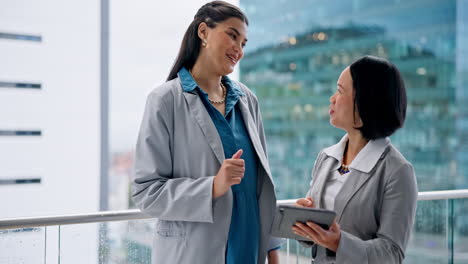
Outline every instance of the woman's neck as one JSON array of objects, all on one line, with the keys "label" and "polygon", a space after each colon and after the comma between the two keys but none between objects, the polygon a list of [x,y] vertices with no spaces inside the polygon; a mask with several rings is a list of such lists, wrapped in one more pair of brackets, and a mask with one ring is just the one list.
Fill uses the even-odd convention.
[{"label": "woman's neck", "polygon": [[348,140],[346,149],[344,154],[343,155],[343,163],[347,165],[351,164],[351,163],[358,154],[365,146],[368,142],[368,140],[363,137],[360,131],[352,131],[350,134],[348,131]]},{"label": "woman's neck", "polygon": [[221,78],[222,77],[212,72],[207,67],[201,66],[205,64],[203,64],[200,59],[199,59],[190,71],[195,80],[202,90],[209,94],[213,94],[215,95],[222,94],[222,89],[220,86]]}]

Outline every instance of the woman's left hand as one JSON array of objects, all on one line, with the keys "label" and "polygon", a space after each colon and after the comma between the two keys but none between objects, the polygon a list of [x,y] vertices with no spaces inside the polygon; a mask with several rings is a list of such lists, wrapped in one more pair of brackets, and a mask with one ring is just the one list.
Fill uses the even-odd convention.
[{"label": "woman's left hand", "polygon": [[324,229],[318,225],[310,221],[305,224],[300,222],[296,222],[296,223],[292,228],[295,234],[310,239],[314,241],[314,243],[318,244],[335,252],[337,251],[341,236],[341,231],[340,227],[336,222],[336,220],[334,220],[328,231]]}]

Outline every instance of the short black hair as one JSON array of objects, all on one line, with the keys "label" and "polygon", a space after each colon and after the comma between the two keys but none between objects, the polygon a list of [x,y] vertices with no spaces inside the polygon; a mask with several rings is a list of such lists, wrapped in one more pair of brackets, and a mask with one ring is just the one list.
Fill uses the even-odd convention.
[{"label": "short black hair", "polygon": [[364,138],[371,140],[386,137],[392,135],[395,131],[403,126],[406,115],[407,101],[405,85],[400,73],[396,66],[385,59],[368,55],[357,60],[350,65],[350,73],[353,81],[354,95],[354,104],[361,118],[363,125],[358,128],[361,132]]}]

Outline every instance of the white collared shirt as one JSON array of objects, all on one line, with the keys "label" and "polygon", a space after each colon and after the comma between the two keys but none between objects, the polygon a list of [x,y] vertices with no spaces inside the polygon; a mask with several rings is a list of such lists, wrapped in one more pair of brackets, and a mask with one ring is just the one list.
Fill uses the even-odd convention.
[{"label": "white collared shirt", "polygon": [[[390,143],[390,138],[383,138],[375,140],[370,140],[358,154],[349,166],[348,165],[350,172],[342,175],[338,172],[337,168],[330,172],[328,176],[325,184],[322,198],[324,209],[334,210],[335,198],[345,183],[347,178],[352,176],[353,170],[358,170],[364,172],[369,173],[378,161],[385,149]],[[324,149],[324,152],[329,156],[333,157],[339,161],[340,167],[342,162],[344,152],[348,139],[347,133],[338,143],[328,148]]]},{"label": "white collared shirt", "polygon": [[348,176],[351,172],[341,175],[338,170],[334,170],[333,174],[329,176],[326,183],[324,187],[323,199],[323,203],[324,209],[330,210],[334,210],[334,208],[335,198],[341,189],[344,183]]}]

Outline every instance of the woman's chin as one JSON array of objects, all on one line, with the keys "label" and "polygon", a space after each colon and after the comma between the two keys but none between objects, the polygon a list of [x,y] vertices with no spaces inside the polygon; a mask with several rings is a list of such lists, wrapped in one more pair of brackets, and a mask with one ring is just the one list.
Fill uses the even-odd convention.
[{"label": "woman's chin", "polygon": [[342,127],[337,124],[336,123],[334,119],[332,118],[331,117],[329,122],[330,124],[331,125],[336,128],[342,129]]},{"label": "woman's chin", "polygon": [[228,66],[224,68],[224,74],[222,75],[227,75],[232,73],[234,71],[234,67],[232,66]]},{"label": "woman's chin", "polygon": [[230,62],[225,62],[223,66],[222,67],[224,74],[225,72],[224,76],[225,75],[232,73],[234,71],[236,64],[234,64],[229,61]]}]

